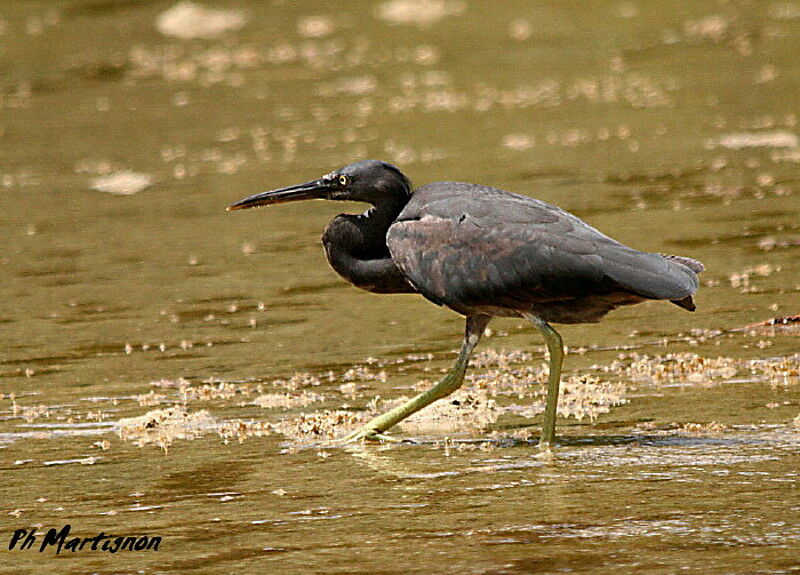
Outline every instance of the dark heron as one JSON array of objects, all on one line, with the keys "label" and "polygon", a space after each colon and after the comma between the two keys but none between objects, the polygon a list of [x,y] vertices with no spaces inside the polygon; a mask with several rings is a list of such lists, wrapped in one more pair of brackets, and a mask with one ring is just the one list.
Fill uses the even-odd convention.
[{"label": "dark heron", "polygon": [[702,263],[690,258],[637,251],[611,239],[568,212],[540,200],[481,185],[453,182],[435,182],[413,190],[410,181],[397,167],[381,161],[370,160],[353,163],[310,182],[252,195],[228,207],[232,210],[309,199],[322,199],[364,202],[372,205],[363,215],[341,214],[331,221],[321,237],[328,260],[335,271],[353,285],[374,293],[415,293],[466,316],[465,336],[455,364],[436,385],[396,408],[371,420],[345,439],[385,438],[384,432],[417,411],[460,388],[470,356],[492,317],[522,317],[532,322],[543,334],[549,354],[549,376],[541,443],[548,446],[554,440],[558,395],[563,353],[562,338],[550,324],[596,322],[613,309],[647,300],[667,300],[691,312],[695,309],[692,297],[698,287],[697,274],[704,270]]}]

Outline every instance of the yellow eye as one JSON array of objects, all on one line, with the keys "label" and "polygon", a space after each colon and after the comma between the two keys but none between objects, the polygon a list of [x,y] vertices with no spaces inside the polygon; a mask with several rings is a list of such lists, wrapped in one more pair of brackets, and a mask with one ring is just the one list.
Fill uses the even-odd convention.
[{"label": "yellow eye", "polygon": [[347,176],[343,175],[340,175],[338,179],[339,184],[342,186],[346,186],[348,182],[348,180]]}]

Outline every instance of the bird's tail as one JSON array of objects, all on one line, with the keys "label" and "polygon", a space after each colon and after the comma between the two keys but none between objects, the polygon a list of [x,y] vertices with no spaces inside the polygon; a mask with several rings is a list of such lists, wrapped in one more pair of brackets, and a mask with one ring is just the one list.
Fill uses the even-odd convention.
[{"label": "bird's tail", "polygon": [[674,300],[670,300],[671,302],[680,307],[689,311],[696,311],[696,306],[691,295],[685,297],[681,299]]},{"label": "bird's tail", "polygon": [[[673,261],[682,265],[689,269],[697,275],[705,270],[705,266],[699,261],[688,257],[665,254],[660,254],[666,259]],[[691,295],[686,296],[685,298],[670,300],[671,302],[680,307],[689,311],[696,311],[696,306]]]},{"label": "bird's tail", "polygon": [[664,258],[681,264],[697,274],[701,273],[705,270],[705,266],[699,261],[691,258],[686,257],[667,254],[659,254]]}]

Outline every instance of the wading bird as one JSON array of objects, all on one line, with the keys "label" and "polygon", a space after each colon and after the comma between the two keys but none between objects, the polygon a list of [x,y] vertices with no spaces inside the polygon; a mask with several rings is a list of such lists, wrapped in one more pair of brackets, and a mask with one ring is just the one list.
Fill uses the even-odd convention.
[{"label": "wading bird", "polygon": [[356,162],[309,182],[252,195],[228,207],[229,211],[308,199],[321,199],[364,202],[372,206],[361,215],[341,214],[331,221],[321,237],[328,260],[336,272],[355,286],[374,293],[418,293],[434,303],[466,316],[465,336],[456,363],[436,385],[368,423],[344,439],[349,440],[385,438],[384,432],[415,412],[461,387],[470,355],[492,317],[522,317],[532,322],[543,334],[549,354],[549,374],[541,444],[550,445],[554,439],[563,347],[561,336],[549,324],[596,322],[614,308],[647,300],[667,300],[687,310],[695,310],[692,298],[698,287],[697,274],[705,269],[699,261],[684,257],[641,252],[620,244],[566,211],[539,200],[486,186],[454,182],[435,182],[413,190],[410,181],[397,167],[378,160]]}]

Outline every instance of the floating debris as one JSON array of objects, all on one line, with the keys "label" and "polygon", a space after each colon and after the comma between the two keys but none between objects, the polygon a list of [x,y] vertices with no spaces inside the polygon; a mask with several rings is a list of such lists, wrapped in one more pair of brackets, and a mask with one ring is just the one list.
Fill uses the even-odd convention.
[{"label": "floating debris", "polygon": [[424,27],[432,25],[446,17],[462,13],[466,8],[466,3],[459,0],[389,0],[379,5],[376,11],[377,17],[394,24],[409,24]]},{"label": "floating debris", "polygon": [[800,384],[800,354],[796,354],[788,357],[752,360],[748,362],[751,373],[765,377],[768,382],[773,386],[783,385],[784,386]]},{"label": "floating debris", "polygon": [[511,22],[508,27],[508,33],[514,40],[522,42],[530,38],[533,32],[533,27],[530,21],[521,17]]},{"label": "floating debris", "polygon": [[730,274],[728,280],[731,287],[736,288],[742,293],[751,293],[759,290],[755,286],[751,285],[751,278],[763,278],[771,276],[774,273],[781,271],[780,267],[765,263],[747,268],[741,272]]},{"label": "floating debris", "polygon": [[526,365],[513,368],[509,367],[496,369],[480,373],[471,373],[466,375],[465,379],[471,387],[482,390],[493,396],[503,395],[520,399],[533,397],[541,392],[543,382],[547,380],[548,370],[546,363],[539,366]]},{"label": "floating debris", "polygon": [[206,410],[190,413],[179,407],[175,406],[164,409],[150,411],[141,416],[121,419],[117,422],[117,431],[122,441],[131,441],[140,447],[150,444],[155,444],[165,450],[177,439],[195,439],[207,432],[215,429],[216,421]]},{"label": "floating debris", "polygon": [[775,236],[767,236],[758,240],[758,248],[764,251],[771,251],[777,248],[793,247],[800,246],[800,236],[777,237]]},{"label": "floating debris", "polygon": [[301,18],[298,20],[296,28],[299,35],[305,38],[321,38],[329,35],[334,32],[335,27],[333,19],[329,16],[323,15],[314,15]]},{"label": "floating debris", "polygon": [[177,379],[171,379],[163,378],[157,381],[151,381],[149,385],[161,388],[172,389],[182,389],[187,387],[191,385],[191,381],[181,377]]},{"label": "floating debris", "polygon": [[[188,380],[183,378],[172,379],[163,379],[151,382],[150,385],[161,388],[176,390],[182,402],[193,401],[206,401],[228,399],[237,395],[246,395],[254,391],[250,386],[210,379],[199,385],[194,385]],[[163,396],[150,392],[153,396],[137,396],[137,401],[159,400]]]},{"label": "floating debris", "polygon": [[[133,398],[142,404],[179,401],[182,406],[148,412],[143,416],[118,421],[116,428],[121,437],[142,446],[153,443],[165,449],[176,439],[196,439],[208,432],[215,432],[227,442],[278,433],[299,445],[340,439],[375,416],[405,401],[406,397],[370,400],[361,410],[351,409],[349,405],[308,413],[294,413],[279,421],[238,420],[218,421],[206,412],[189,413],[184,404],[193,401],[222,400],[245,396],[239,407],[253,405],[268,409],[292,410],[338,398],[353,402],[362,397],[360,391],[371,382],[385,383],[391,376],[380,362],[371,358],[337,373],[330,371],[326,374],[296,373],[287,378],[250,382],[228,382],[210,378],[199,385],[184,378],[164,379],[150,383],[162,392],[150,392]],[[455,434],[486,434],[499,440],[529,440],[534,436],[527,430],[492,429],[500,418],[506,415],[536,418],[544,409],[548,371],[546,364],[537,365],[532,362],[539,352],[487,349],[475,354],[471,362],[476,371],[467,374],[464,386],[452,395],[409,417],[401,426],[405,431],[443,437]],[[627,403],[628,383],[637,382],[659,385],[714,384],[731,380],[738,376],[779,386],[800,384],[800,354],[764,359],[709,358],[693,353],[675,353],[653,356],[629,351],[607,364],[590,366],[596,373],[612,375],[609,379],[589,372],[563,378],[558,413],[562,417],[594,420],[614,407]],[[723,425],[714,422],[710,424],[688,423],[675,424],[667,431],[693,435],[722,434],[726,429]],[[800,316],[784,316],[741,328],[752,336],[757,335],[756,328],[800,324]],[[435,359],[433,354],[406,357],[392,364],[399,374],[406,371],[408,362],[422,363],[422,371],[437,370],[424,364]],[[433,384],[430,380],[419,380],[410,387],[413,392],[429,389]],[[755,345],[764,348],[771,342],[766,338]],[[319,393],[323,389],[333,389],[333,394]],[[96,442],[93,447],[108,448]]]},{"label": "floating debris", "polygon": [[731,380],[737,375],[748,372],[753,376],[772,385],[794,385],[800,383],[800,354],[766,359],[737,359],[729,357],[705,357],[692,353],[679,353],[651,356],[634,353],[622,355],[608,365],[595,365],[591,368],[606,373],[614,373],[627,379],[654,384],[696,384],[709,385]]},{"label": "floating debris", "polygon": [[793,316],[788,316],[773,318],[763,321],[747,325],[741,328],[736,329],[731,331],[748,331],[763,330],[763,328],[770,328],[773,332],[777,329],[790,330],[800,330],[800,315],[791,315]]},{"label": "floating debris", "polygon": [[[464,433],[485,431],[491,425],[505,412],[485,391],[460,390],[443,400],[435,402],[426,408],[410,416],[400,423],[401,428],[426,433],[430,432],[439,433]],[[381,411],[391,409],[407,401],[407,396],[388,401],[382,402]]]},{"label": "floating debris", "polygon": [[81,465],[92,465],[96,463],[99,458],[92,456],[86,457],[61,460],[55,460],[42,462],[44,466],[63,465],[77,463]]},{"label": "floating debris", "polygon": [[372,76],[358,76],[356,77],[346,77],[335,80],[318,87],[316,91],[321,97],[330,97],[342,94],[357,96],[363,96],[374,92],[378,87],[378,82],[376,78]]},{"label": "floating debris", "polygon": [[654,356],[642,355],[635,352],[605,366],[594,366],[604,372],[613,372],[621,374],[630,379],[651,383],[682,383],[707,384],[730,379],[736,375],[740,368],[740,362],[730,357],[707,358],[693,353],[678,353]]},{"label": "floating debris", "polygon": [[14,416],[19,416],[25,419],[27,423],[31,423],[40,417],[44,417],[49,418],[50,414],[50,407],[46,405],[28,406],[18,405],[14,399],[12,406],[12,412]]},{"label": "floating debris", "polygon": [[235,437],[240,444],[246,439],[250,437],[261,437],[271,435],[275,430],[275,425],[269,422],[236,420],[231,420],[222,422],[216,426],[216,430],[220,437],[226,440]]},{"label": "floating debris", "polygon": [[274,425],[274,430],[291,439],[300,441],[333,440],[343,436],[365,423],[376,412],[372,410],[367,412],[357,412],[342,410],[325,410],[321,412],[307,414],[303,413],[296,418],[285,420]]},{"label": "floating debris", "polygon": [[346,370],[341,376],[341,380],[345,382],[358,381],[375,381],[386,382],[388,378],[386,371],[382,370],[376,373],[366,366],[354,366]]},{"label": "floating debris", "polygon": [[709,423],[697,423],[693,422],[681,423],[674,422],[667,424],[659,424],[652,422],[641,423],[636,425],[635,429],[641,432],[654,433],[660,435],[672,435],[676,433],[688,436],[698,436],[719,435],[733,430],[729,426],[713,421]]},{"label": "floating debris", "polygon": [[701,39],[709,39],[713,41],[719,41],[724,38],[728,29],[729,23],[728,19],[721,15],[712,15],[697,19],[688,20],[684,22],[684,32],[687,37]]},{"label": "floating debris", "polygon": [[679,432],[686,435],[694,436],[717,435],[730,431],[730,427],[720,423],[713,421],[712,422],[703,424],[689,422],[684,424],[679,428]]},{"label": "floating debris", "polygon": [[525,351],[517,350],[505,351],[507,350],[497,350],[490,348],[475,353],[470,360],[470,365],[475,368],[483,368],[495,366],[502,369],[508,368],[512,364],[527,363],[533,360],[533,353]]},{"label": "floating debris", "polygon": [[725,135],[719,137],[718,142],[719,146],[729,149],[736,150],[755,147],[788,148],[796,148],[800,145],[800,141],[797,135],[791,132],[785,131],[766,131],[764,132],[749,132],[733,133]]},{"label": "floating debris", "polygon": [[344,395],[354,399],[356,398],[356,394],[358,390],[358,387],[355,382],[348,382],[350,383],[341,384],[338,388],[339,392]]},{"label": "floating debris", "polygon": [[535,145],[535,138],[523,133],[511,133],[503,136],[502,141],[502,146],[515,151],[527,150]]},{"label": "floating debris", "polygon": [[161,34],[182,39],[212,39],[220,36],[227,32],[241,29],[248,22],[242,11],[211,9],[189,1],[182,1],[157,16],[156,21],[156,27]]},{"label": "floating debris", "polygon": [[303,387],[313,387],[321,385],[320,379],[316,376],[309,373],[304,372],[302,373],[295,373],[290,378],[286,379],[281,378],[270,381],[271,386],[281,387],[291,391],[297,390]]},{"label": "floating debris", "polygon": [[197,386],[190,386],[179,388],[184,401],[207,401],[225,399],[231,398],[237,395],[247,394],[251,391],[245,387],[237,384],[224,382],[215,382],[211,383],[207,383]]},{"label": "floating debris", "polygon": [[286,409],[290,409],[298,407],[305,407],[314,403],[320,403],[326,399],[324,395],[312,392],[303,391],[299,393],[275,393],[260,395],[247,404],[254,405],[267,409],[273,409],[277,408]]},{"label": "floating debris", "polygon": [[[580,421],[588,417],[592,422],[601,415],[609,412],[612,407],[630,402],[625,396],[627,389],[625,384],[621,382],[610,382],[601,380],[595,376],[585,375],[572,375],[561,383],[561,391],[557,410],[560,417],[571,417]],[[506,412],[515,414],[528,418],[534,418],[543,412],[545,407],[544,392],[541,385],[535,388],[538,399],[531,403],[524,405],[515,404],[504,407]]]},{"label": "floating debris", "polygon": [[563,417],[571,417],[580,421],[587,417],[593,422],[600,414],[608,413],[611,407],[625,404],[630,401],[625,397],[627,390],[625,382],[613,382],[605,381],[590,375],[582,374],[568,377],[562,384],[562,390],[558,406],[558,414]]},{"label": "floating debris", "polygon": [[116,195],[130,195],[135,194],[153,185],[153,177],[147,174],[134,172],[129,170],[122,170],[107,175],[98,177],[92,180],[90,185],[93,190]]},{"label": "floating debris", "polygon": [[151,391],[145,394],[136,395],[134,399],[140,406],[147,407],[158,405],[166,401],[166,396],[162,394],[157,394],[153,389]]}]

